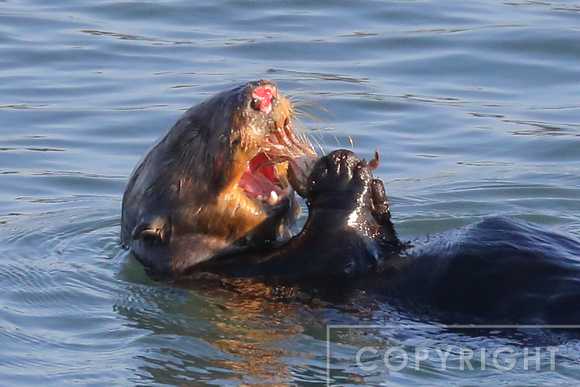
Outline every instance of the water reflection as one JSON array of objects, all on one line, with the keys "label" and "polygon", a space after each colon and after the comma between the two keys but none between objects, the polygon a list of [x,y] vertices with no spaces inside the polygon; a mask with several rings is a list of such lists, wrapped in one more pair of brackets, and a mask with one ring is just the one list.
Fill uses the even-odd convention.
[{"label": "water reflection", "polygon": [[[152,334],[148,340],[148,344],[156,344],[153,353],[148,352],[139,356],[146,363],[141,367],[158,383],[179,381],[179,385],[188,385],[205,380],[222,380],[237,384],[242,383],[256,383],[284,385],[292,380],[297,372],[306,372],[308,368],[297,369],[287,360],[305,358],[305,362],[313,360],[309,355],[296,350],[296,343],[309,338],[304,336],[304,323],[318,325],[325,319],[315,316],[323,310],[315,303],[306,304],[290,301],[286,298],[293,290],[288,288],[282,301],[277,291],[262,284],[245,280],[231,281],[212,280],[196,289],[177,288],[172,285],[161,285],[154,293],[150,287],[141,288],[136,300],[129,301],[125,306],[117,305],[116,310],[136,327],[151,330]],[[318,360],[314,362],[322,371],[325,367],[325,363]],[[175,341],[190,344],[176,347]],[[132,286],[131,292],[135,292],[136,287]],[[135,268],[126,268],[127,272]]]}]

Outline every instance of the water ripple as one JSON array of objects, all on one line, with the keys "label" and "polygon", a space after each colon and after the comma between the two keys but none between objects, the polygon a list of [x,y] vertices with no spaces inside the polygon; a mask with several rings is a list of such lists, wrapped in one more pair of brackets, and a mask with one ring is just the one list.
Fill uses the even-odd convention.
[{"label": "water ripple", "polygon": [[[272,78],[300,104],[302,122],[325,151],[347,146],[368,159],[378,147],[382,161],[376,173],[385,181],[399,234],[409,238],[468,224],[489,215],[510,215],[580,236],[578,125],[580,121],[578,6],[569,2],[336,1],[331,5],[305,0],[281,2],[245,1],[162,2],[97,0],[90,2],[24,0],[17,2],[0,1],[0,80],[0,324],[2,383],[9,385],[90,385],[319,384],[326,382],[326,323],[393,322],[412,325],[414,318],[385,305],[362,316],[332,308],[313,309],[269,301],[262,289],[243,287],[248,296],[212,289],[185,289],[149,279],[141,266],[119,246],[119,216],[125,180],[143,153],[170,127],[184,110],[219,91],[256,78]],[[554,372],[513,373],[441,371],[431,362],[421,371],[363,373],[352,364],[360,345],[435,345],[459,341],[476,347],[487,340],[445,332],[422,333],[415,328],[395,333],[339,334],[331,360],[332,382],[350,384],[490,384],[574,383],[578,376],[577,351],[571,345]]]}]

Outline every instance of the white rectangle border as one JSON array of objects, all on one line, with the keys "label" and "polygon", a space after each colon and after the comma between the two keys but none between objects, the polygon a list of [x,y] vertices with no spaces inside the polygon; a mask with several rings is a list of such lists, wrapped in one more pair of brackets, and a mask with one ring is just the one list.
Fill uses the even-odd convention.
[{"label": "white rectangle border", "polygon": [[332,329],[371,329],[375,330],[382,329],[440,329],[446,330],[459,329],[488,329],[493,330],[516,329],[580,329],[580,324],[576,325],[572,324],[566,325],[542,325],[528,324],[524,325],[494,324],[484,324],[480,325],[474,324],[452,325],[438,324],[406,324],[366,325],[354,325],[328,324],[326,327],[326,356],[327,360],[326,369],[326,386],[331,387],[330,373],[331,353],[330,346],[331,342],[330,337],[330,333]]}]

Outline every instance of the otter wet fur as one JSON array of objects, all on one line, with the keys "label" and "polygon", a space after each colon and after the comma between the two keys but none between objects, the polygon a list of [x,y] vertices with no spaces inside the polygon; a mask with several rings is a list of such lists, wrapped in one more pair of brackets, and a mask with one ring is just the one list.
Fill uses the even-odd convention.
[{"label": "otter wet fur", "polygon": [[[125,190],[122,213],[121,241],[153,275],[188,281],[203,281],[206,274],[223,278],[248,278],[270,285],[345,294],[354,289],[416,314],[447,323],[580,324],[580,243],[572,238],[545,230],[529,223],[503,218],[489,218],[473,225],[410,242],[401,242],[395,232],[383,183],[372,175],[379,162],[378,155],[367,163],[348,150],[337,150],[318,158],[309,142],[292,127],[292,105],[281,95],[273,82],[261,79],[219,94],[187,111],[136,167]],[[299,234],[293,229],[298,209],[295,192],[305,199],[308,207],[308,219]]]}]

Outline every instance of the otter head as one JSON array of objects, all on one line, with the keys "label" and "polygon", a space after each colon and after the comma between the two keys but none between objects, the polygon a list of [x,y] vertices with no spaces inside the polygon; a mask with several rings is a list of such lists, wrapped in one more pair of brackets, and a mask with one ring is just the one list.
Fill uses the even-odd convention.
[{"label": "otter head", "polygon": [[287,178],[289,161],[297,165],[297,159],[317,157],[313,148],[303,135],[296,134],[292,124],[293,110],[289,101],[281,95],[276,84],[270,81],[260,80],[223,92],[188,110],[140,163],[132,174],[123,199],[122,239],[125,245],[133,248],[138,256],[138,250],[172,245],[172,240],[187,241],[188,249],[201,251],[200,256],[194,259],[189,251],[181,266],[191,265],[195,261],[207,259],[209,254],[243,238],[252,242],[273,239],[284,233],[288,222],[283,221],[296,215],[295,196]]}]

